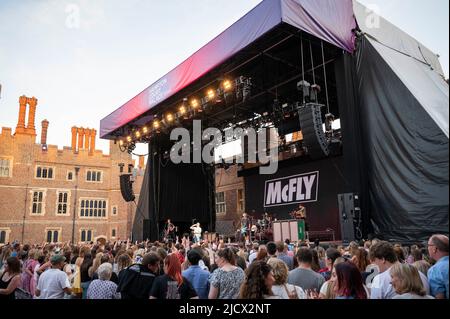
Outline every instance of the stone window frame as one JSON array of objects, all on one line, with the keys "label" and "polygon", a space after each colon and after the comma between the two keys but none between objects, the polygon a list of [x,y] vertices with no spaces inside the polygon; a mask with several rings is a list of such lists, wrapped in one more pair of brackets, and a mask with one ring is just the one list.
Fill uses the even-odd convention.
[{"label": "stone window frame", "polygon": [[[79,231],[79,241],[83,243],[87,243],[93,241],[94,241],[94,229],[90,228],[80,228]],[[87,240],[83,241],[82,238],[82,232],[85,231],[85,239]],[[88,232],[90,232],[91,233],[90,240],[88,240]]]},{"label": "stone window frame", "polygon": [[[81,219],[92,219],[103,220],[107,220],[109,216],[108,213],[108,209],[109,199],[107,198],[102,198],[84,197],[80,197],[78,201],[77,208],[78,206],[78,218]],[[81,216],[81,204],[83,200],[86,201],[90,200],[99,201],[105,201],[105,216],[100,217],[96,216]]]},{"label": "stone window frame", "polygon": [[[69,189],[57,189],[56,191],[55,210],[55,215],[58,216],[70,216],[71,200],[71,190]],[[62,193],[68,193],[67,200],[67,209],[65,214],[60,214],[58,213],[59,199],[59,194]]]},{"label": "stone window frame", "polygon": [[[30,216],[45,216],[46,212],[46,205],[47,189],[41,188],[30,189],[30,207],[29,205],[30,212]],[[41,212],[40,214],[36,213],[33,213],[33,209],[34,199],[33,201],[34,193],[36,192],[41,192],[43,193],[42,200]]]},{"label": "stone window frame", "polygon": [[[237,212],[243,213],[244,211],[245,213],[245,193],[243,188],[238,188],[236,191],[236,196],[237,202],[236,200],[237,206]],[[242,199],[239,198],[239,191],[243,192],[242,193]],[[240,203],[242,200],[242,208],[241,210]]]},{"label": "stone window frame", "polygon": [[4,155],[0,156],[0,159],[4,159],[9,160],[9,172],[8,176],[4,176],[0,175],[0,178],[12,178],[13,176],[13,169],[14,157],[12,156],[2,156]]},{"label": "stone window frame", "polygon": [[[217,192],[216,195],[216,214],[219,215],[225,215],[227,210],[226,203],[226,192],[224,191],[220,192]],[[217,202],[217,195],[219,194],[223,194],[223,202]],[[224,210],[219,212],[218,209],[218,205],[223,205],[224,209]]]},{"label": "stone window frame", "polygon": [[10,232],[11,234],[11,229],[8,227],[1,227],[0,229],[0,233],[3,232],[5,232],[5,239],[3,243],[0,242],[0,244],[5,244],[9,242]]},{"label": "stone window frame", "polygon": [[[118,236],[118,227],[116,226],[114,227],[112,227],[111,230],[111,239],[116,239]],[[114,237],[113,235],[113,231],[115,231]]]},{"label": "stone window frame", "polygon": [[[57,231],[58,233],[58,241],[56,242],[62,242],[62,227],[46,227],[44,231],[44,239],[47,243],[48,231],[53,231],[51,232]],[[53,237],[54,237],[54,233],[52,233],[52,237]]]},{"label": "stone window frame", "polygon": [[[117,216],[118,214],[118,205],[112,205],[111,208],[111,216]],[[114,209],[116,209],[116,211],[114,214]]]},{"label": "stone window frame", "polygon": [[[71,182],[75,180],[75,171],[71,170],[67,170],[66,178],[66,182],[67,181]],[[72,179],[69,179],[69,174],[72,173]]]},{"label": "stone window frame", "polygon": [[[104,171],[102,170],[96,169],[92,169],[90,168],[86,170],[85,177],[85,181],[88,183],[103,183],[104,179]],[[95,180],[96,181],[88,180],[88,173],[90,172],[92,176],[92,172],[95,172],[97,176],[97,173],[100,173],[100,179],[99,181]]]},{"label": "stone window frame", "polygon": [[[55,166],[51,166],[38,164],[38,165],[35,166],[34,175],[34,179],[39,180],[55,180],[56,176],[56,168]],[[42,169],[47,169],[51,168],[52,170],[52,178],[48,178],[48,177],[45,178],[41,177],[37,177],[37,172],[39,167]]]}]

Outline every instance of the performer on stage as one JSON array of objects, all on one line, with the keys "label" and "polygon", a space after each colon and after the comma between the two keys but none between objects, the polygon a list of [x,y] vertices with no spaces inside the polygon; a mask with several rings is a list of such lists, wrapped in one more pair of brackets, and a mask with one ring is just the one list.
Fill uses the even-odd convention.
[{"label": "performer on stage", "polygon": [[244,239],[248,239],[247,238],[250,232],[250,220],[247,214],[248,213],[244,213],[242,218],[241,219],[241,235]]},{"label": "performer on stage", "polygon": [[199,243],[201,240],[202,229],[200,225],[200,223],[197,223],[193,225],[189,228],[193,231],[193,237],[194,243]]},{"label": "performer on stage", "polygon": [[306,208],[300,204],[299,206],[298,215],[298,219],[304,220],[305,224],[305,231],[307,231],[309,230],[309,226],[307,222]]},{"label": "performer on stage", "polygon": [[174,224],[172,223],[170,219],[168,219],[165,225],[164,232],[165,236],[165,240],[175,240],[175,234],[176,228]]}]

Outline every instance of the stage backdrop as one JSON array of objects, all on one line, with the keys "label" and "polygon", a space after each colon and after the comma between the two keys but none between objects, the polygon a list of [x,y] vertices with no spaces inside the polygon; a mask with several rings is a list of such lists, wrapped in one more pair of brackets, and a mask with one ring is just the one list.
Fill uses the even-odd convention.
[{"label": "stage backdrop", "polygon": [[345,191],[345,181],[343,175],[343,159],[341,156],[312,162],[305,162],[299,158],[280,163],[280,167],[277,173],[272,175],[260,175],[258,170],[242,172],[240,176],[244,176],[245,188],[246,210],[250,215],[255,214],[254,218],[259,219],[263,213],[267,212],[279,220],[291,219],[290,212],[297,209],[300,204],[305,207],[310,231],[323,231],[329,228],[335,230],[336,240],[341,239],[338,199],[337,195]]}]

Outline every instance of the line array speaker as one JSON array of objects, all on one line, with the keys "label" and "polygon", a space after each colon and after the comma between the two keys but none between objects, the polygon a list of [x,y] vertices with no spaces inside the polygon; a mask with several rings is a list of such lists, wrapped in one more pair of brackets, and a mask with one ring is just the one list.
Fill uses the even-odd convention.
[{"label": "line array speaker", "polygon": [[133,183],[130,178],[132,174],[124,174],[120,175],[120,183],[121,193],[123,197],[126,202],[131,202],[135,200],[135,197],[133,192],[132,183]]},{"label": "line array speaker", "polygon": [[299,116],[300,124],[303,136],[303,145],[307,148],[307,152],[312,159],[318,159],[329,156],[330,150],[329,152],[328,144],[323,128],[321,109],[322,105],[313,103],[309,103],[299,107]]}]

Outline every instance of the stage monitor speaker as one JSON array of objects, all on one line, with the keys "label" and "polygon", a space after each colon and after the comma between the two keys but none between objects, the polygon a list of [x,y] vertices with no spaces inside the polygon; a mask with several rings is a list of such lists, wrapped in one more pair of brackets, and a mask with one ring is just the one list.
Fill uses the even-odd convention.
[{"label": "stage monitor speaker", "polygon": [[150,219],[144,219],[143,222],[143,240],[146,240],[151,238],[150,235],[150,227],[151,227],[150,223]]},{"label": "stage monitor speaker", "polygon": [[292,242],[297,242],[305,238],[304,225],[298,220],[286,220],[282,221],[277,221],[273,222],[273,233],[275,242],[284,242],[287,238]]},{"label": "stage monitor speaker", "polygon": [[303,136],[303,145],[307,148],[307,152],[312,159],[318,159],[329,156],[329,151],[328,144],[323,127],[322,117],[321,112],[321,108],[324,105],[309,103],[308,104],[300,106],[298,110],[301,129]]},{"label": "stage monitor speaker", "polygon": [[360,214],[359,205],[359,195],[351,193],[345,194],[339,194],[338,196],[339,210],[340,214],[341,232],[342,240],[345,245],[356,239],[355,234],[355,222],[360,219],[359,212]]},{"label": "stage monitor speaker", "polygon": [[120,182],[121,192],[123,197],[126,202],[131,202],[135,200],[135,196],[134,195],[132,186],[132,182],[130,178],[132,174],[122,174],[124,175],[120,175]]}]

